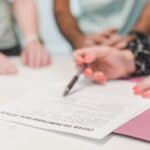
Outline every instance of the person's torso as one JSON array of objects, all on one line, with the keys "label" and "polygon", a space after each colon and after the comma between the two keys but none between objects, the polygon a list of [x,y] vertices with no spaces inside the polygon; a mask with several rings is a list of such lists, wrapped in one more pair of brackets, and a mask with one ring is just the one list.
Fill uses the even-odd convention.
[{"label": "person's torso", "polygon": [[9,2],[6,0],[0,0],[0,48],[1,50],[4,49],[10,48],[16,46],[17,42],[15,33],[14,28],[11,9]]},{"label": "person's torso", "polygon": [[[73,1],[77,3],[78,3],[78,12],[80,13],[75,13],[75,12],[73,9],[72,13],[77,17],[79,25],[81,29],[84,33],[91,33],[103,30],[104,29],[110,28],[113,27],[117,28],[118,30],[122,30],[122,29],[126,23],[130,18],[130,14],[131,14],[136,2],[140,1],[138,0],[70,0],[71,2],[71,6],[73,3]],[[146,1],[144,0],[143,0],[141,1]]]}]

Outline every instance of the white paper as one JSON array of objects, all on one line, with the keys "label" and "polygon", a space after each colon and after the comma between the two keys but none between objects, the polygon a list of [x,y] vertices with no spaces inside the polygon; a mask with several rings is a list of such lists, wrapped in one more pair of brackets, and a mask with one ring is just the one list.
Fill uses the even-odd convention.
[{"label": "white paper", "polygon": [[143,112],[150,107],[150,103],[141,99],[143,98],[136,97],[132,94],[132,90],[133,84],[128,82],[122,81],[114,81],[116,82],[111,82],[105,86],[89,85],[83,83],[76,87],[70,96],[63,98],[62,96],[62,92],[65,86],[64,84],[57,84],[53,85],[48,89],[38,91],[34,93],[29,94],[19,99],[15,102],[7,105],[2,108],[0,112],[0,118],[10,121],[34,127],[68,133],[83,136],[90,138],[99,139],[103,138],[110,133],[120,126],[133,118]]}]

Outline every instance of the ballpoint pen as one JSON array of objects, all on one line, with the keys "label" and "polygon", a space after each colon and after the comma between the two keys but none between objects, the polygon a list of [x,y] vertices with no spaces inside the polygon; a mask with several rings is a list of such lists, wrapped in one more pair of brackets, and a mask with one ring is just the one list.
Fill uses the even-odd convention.
[{"label": "ballpoint pen", "polygon": [[68,95],[70,91],[78,80],[80,76],[84,71],[87,67],[89,65],[85,64],[79,69],[79,70],[77,74],[73,76],[72,80],[71,80],[67,86],[64,91],[63,96],[67,96]]}]

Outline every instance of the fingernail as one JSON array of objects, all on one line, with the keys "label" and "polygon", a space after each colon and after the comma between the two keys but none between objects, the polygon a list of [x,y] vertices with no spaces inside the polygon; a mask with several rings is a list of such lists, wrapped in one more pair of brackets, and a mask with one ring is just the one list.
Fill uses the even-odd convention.
[{"label": "fingernail", "polygon": [[79,57],[76,61],[77,64],[79,65],[83,63],[83,60],[80,58]]},{"label": "fingernail", "polygon": [[100,75],[96,77],[98,81],[99,80],[104,81],[106,80],[105,76],[101,75]]},{"label": "fingernail", "polygon": [[100,84],[105,84],[106,83],[106,79],[101,79],[100,81],[96,81]]},{"label": "fingernail", "polygon": [[92,72],[91,69],[87,68],[84,72],[85,75],[87,76],[91,75]]},{"label": "fingernail", "polygon": [[140,90],[138,86],[135,86],[133,89],[135,95],[136,95],[140,94]]},{"label": "fingernail", "polygon": [[98,83],[102,83],[101,84],[106,82],[106,76],[105,78],[104,74],[100,73],[96,74],[95,73],[95,78]]},{"label": "fingernail", "polygon": [[86,69],[84,72],[85,77],[89,78],[90,80],[92,77],[92,70],[90,69]]},{"label": "fingernail", "polygon": [[78,60],[76,63],[78,64],[76,65],[80,65],[84,62]]}]

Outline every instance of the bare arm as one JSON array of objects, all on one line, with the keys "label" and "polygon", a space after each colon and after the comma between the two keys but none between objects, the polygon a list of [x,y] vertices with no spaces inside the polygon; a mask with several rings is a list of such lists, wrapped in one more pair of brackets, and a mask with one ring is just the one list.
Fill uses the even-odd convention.
[{"label": "bare arm", "polygon": [[[85,43],[86,37],[80,30],[76,20],[72,15],[70,9],[69,4],[69,0],[54,0],[54,9],[56,20],[60,30],[66,38],[72,45],[75,48],[80,48],[84,45],[82,44]],[[150,10],[150,4],[147,4],[143,10],[137,22],[133,28],[134,30],[139,31],[145,33],[150,33],[149,27],[150,29],[150,23],[149,19],[150,17],[150,13],[149,8]],[[97,37],[95,41],[95,39],[91,37],[90,39],[94,40],[93,41],[90,42],[94,43],[92,42],[94,41],[95,45],[97,44]],[[106,39],[106,41],[110,41],[110,39]],[[98,40],[100,40],[99,38],[99,34],[98,36]],[[88,38],[87,40],[89,40]]]},{"label": "bare arm", "polygon": [[84,37],[83,33],[80,30],[76,20],[72,15],[70,9],[70,5],[69,0],[54,0],[54,10],[56,21],[60,30],[65,37],[71,44],[74,48],[76,48],[80,47],[80,44]]},{"label": "bare arm", "polygon": [[150,8],[150,3],[147,3],[142,12],[137,22],[134,27],[134,30],[139,31],[143,33],[149,34],[150,32],[150,10],[149,12]]},{"label": "bare arm", "polygon": [[29,39],[27,38],[31,36],[32,35],[37,35],[39,34],[38,25],[37,15],[36,8],[34,0],[14,0],[13,6],[13,10],[15,18],[18,24],[23,36],[24,40]]},{"label": "bare arm", "polygon": [[21,57],[24,64],[29,66],[30,67],[35,68],[39,67],[43,67],[50,64],[50,58],[49,54],[47,50],[43,44],[38,38],[39,34],[38,18],[36,9],[35,0],[14,0],[13,6],[13,10],[16,21],[17,22],[19,26],[24,39],[24,46],[23,48]]}]

